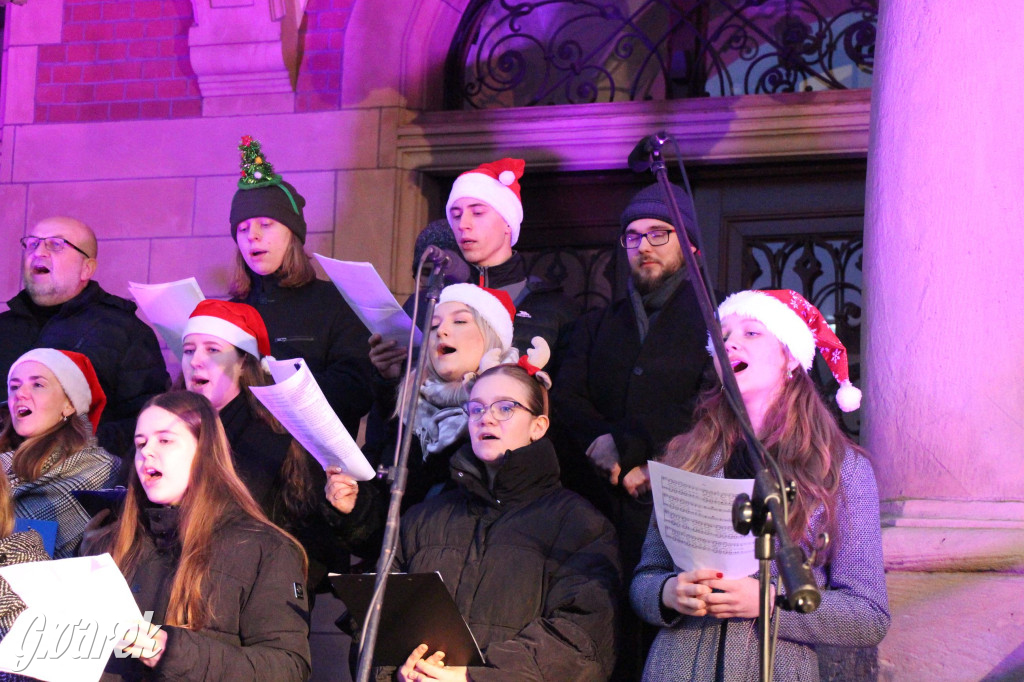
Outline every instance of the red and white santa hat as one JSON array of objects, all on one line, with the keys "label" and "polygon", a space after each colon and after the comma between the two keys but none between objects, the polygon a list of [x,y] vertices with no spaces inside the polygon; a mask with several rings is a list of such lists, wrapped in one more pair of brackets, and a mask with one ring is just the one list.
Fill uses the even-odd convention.
[{"label": "red and white santa hat", "polygon": [[88,357],[81,353],[49,348],[38,348],[26,352],[13,363],[8,374],[8,383],[16,366],[29,361],[34,361],[48,368],[55,376],[78,415],[87,415],[95,433],[107,400],[94,368]]},{"label": "red and white santa hat", "polygon": [[207,299],[200,302],[191,314],[182,334],[183,341],[188,334],[199,333],[211,335],[227,342],[260,360],[271,353],[268,333],[264,322],[258,311],[252,306],[242,303],[229,302],[212,299]]},{"label": "red and white santa hat", "polygon": [[797,292],[790,290],[748,290],[733,294],[725,299],[718,308],[719,319],[723,320],[731,314],[758,320],[783,344],[807,372],[813,366],[815,348],[821,351],[823,357],[840,386],[836,399],[841,410],[848,412],[859,409],[861,401],[861,391],[850,382],[847,351],[818,309]]},{"label": "red and white santa hat", "polygon": [[511,245],[515,245],[519,238],[523,214],[519,180],[524,175],[525,161],[521,159],[504,158],[494,162],[482,164],[477,168],[459,175],[454,183],[444,211],[449,217],[452,204],[459,199],[469,197],[485,201],[502,216],[511,229]]},{"label": "red and white santa hat", "polygon": [[511,347],[513,338],[513,322],[516,310],[509,294],[505,291],[486,288],[466,283],[460,283],[447,286],[442,291],[438,300],[439,304],[449,302],[460,302],[474,309],[490,326],[497,334],[502,344],[502,351],[506,351]]}]

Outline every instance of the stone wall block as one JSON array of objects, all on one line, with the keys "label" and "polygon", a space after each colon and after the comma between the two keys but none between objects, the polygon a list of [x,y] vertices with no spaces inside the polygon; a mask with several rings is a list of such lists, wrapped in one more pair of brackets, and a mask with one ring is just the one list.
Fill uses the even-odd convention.
[{"label": "stone wall block", "polygon": [[154,180],[124,180],[47,183],[33,184],[29,189],[27,225],[31,226],[40,220],[55,215],[67,215],[82,220],[91,226],[99,239],[142,237],[169,237],[190,235],[191,231],[195,181],[191,177]]}]

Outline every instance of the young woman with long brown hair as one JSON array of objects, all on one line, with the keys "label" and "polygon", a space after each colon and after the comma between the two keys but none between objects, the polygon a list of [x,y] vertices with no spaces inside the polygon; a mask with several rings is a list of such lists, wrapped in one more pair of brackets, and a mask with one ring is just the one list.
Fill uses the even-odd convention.
[{"label": "young woman with long brown hair", "polygon": [[207,299],[198,305],[188,320],[183,335],[182,371],[186,389],[206,396],[219,414],[231,447],[235,469],[266,515],[275,523],[299,539],[310,558],[309,588],[315,590],[329,571],[348,571],[350,562],[347,550],[373,535],[361,520],[368,511],[370,490],[345,516],[337,518],[324,496],[327,478],[322,468],[281,425],[248,388],[274,383],[262,361],[269,355],[270,345],[266,328],[259,313],[250,305]]},{"label": "young woman with long brown hair", "polygon": [[[793,291],[744,291],[727,298],[718,309],[725,347],[755,434],[778,461],[786,480],[795,480],[798,492],[786,523],[792,538],[808,549],[823,530],[832,538],[828,550],[818,555],[813,571],[823,596],[820,607],[810,615],[774,610],[780,626],[774,680],[818,680],[817,646],[870,647],[882,640],[890,621],[882,559],[877,488],[872,468],[863,451],[845,437],[808,375],[817,345],[841,386],[837,399],[845,411],[859,406],[859,394],[849,381],[846,351],[815,307]],[[725,580],[717,570],[675,566],[661,537],[656,518],[652,521],[630,591],[634,608],[645,621],[662,627],[648,656],[643,679],[757,680],[759,672],[756,621],[759,605],[757,576]],[[719,389],[703,397],[694,429],[669,441],[663,462],[699,474],[750,479],[756,474],[745,456],[738,423]]]},{"label": "young woman with long brown hair", "polygon": [[142,408],[136,429],[134,466],[120,518],[102,531],[89,551],[109,551],[130,585],[141,612],[153,611],[152,623],[163,626],[159,631],[141,631],[136,639],[124,643],[125,651],[141,657],[111,660],[107,671],[116,679],[136,679],[149,666],[161,679],[202,680],[305,680],[310,672],[306,595],[306,557],[297,541],[269,521],[235,472],[227,439],[213,406],[204,396],[186,390],[157,395]]},{"label": "young woman with long brown hair", "polygon": [[91,363],[87,357],[77,352],[40,348],[25,353],[12,365],[7,378],[9,420],[0,434],[0,461],[7,476],[14,502],[15,515],[22,518],[57,522],[54,557],[59,559],[74,556],[90,516],[72,494],[73,490],[94,490],[111,486],[120,481],[121,460],[99,447],[94,436],[106,399]]}]

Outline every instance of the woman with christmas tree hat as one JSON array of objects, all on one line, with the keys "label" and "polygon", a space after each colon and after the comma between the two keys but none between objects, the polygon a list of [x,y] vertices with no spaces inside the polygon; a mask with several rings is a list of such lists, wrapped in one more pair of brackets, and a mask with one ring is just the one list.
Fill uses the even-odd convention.
[{"label": "woman with christmas tree hat", "polygon": [[270,337],[272,355],[281,359],[303,357],[332,407],[353,436],[358,432],[359,422],[371,407],[370,376],[371,366],[367,357],[368,331],[331,283],[317,279],[308,254],[304,250],[307,228],[303,211],[306,201],[296,189],[275,172],[262,150],[260,142],[247,135],[241,138],[241,178],[232,202],[230,217],[231,233],[237,245],[236,273],[231,289],[233,300],[246,303],[256,308],[265,321]]}]

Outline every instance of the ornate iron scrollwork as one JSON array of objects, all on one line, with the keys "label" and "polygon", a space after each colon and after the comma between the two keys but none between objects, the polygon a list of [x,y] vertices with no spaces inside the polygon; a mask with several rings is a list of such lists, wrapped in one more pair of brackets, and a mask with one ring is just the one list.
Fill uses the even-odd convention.
[{"label": "ornate iron scrollwork", "polygon": [[878,0],[846,0],[843,5],[822,0],[552,0],[517,2],[504,0],[474,0],[466,11],[448,54],[446,95],[448,108],[486,108],[787,92],[801,90],[869,87],[873,64]]},{"label": "ornate iron scrollwork", "polygon": [[[851,380],[858,384],[860,372],[860,336],[862,320],[861,296],[863,247],[862,233],[848,234],[831,233],[824,235],[807,234],[796,237],[745,237],[743,249],[742,289],[792,289],[799,292],[820,310],[848,350]],[[833,395],[838,389],[838,385],[820,358],[816,358],[815,375],[826,394]],[[856,437],[859,431],[859,411],[841,415],[841,423],[849,435]]]}]

